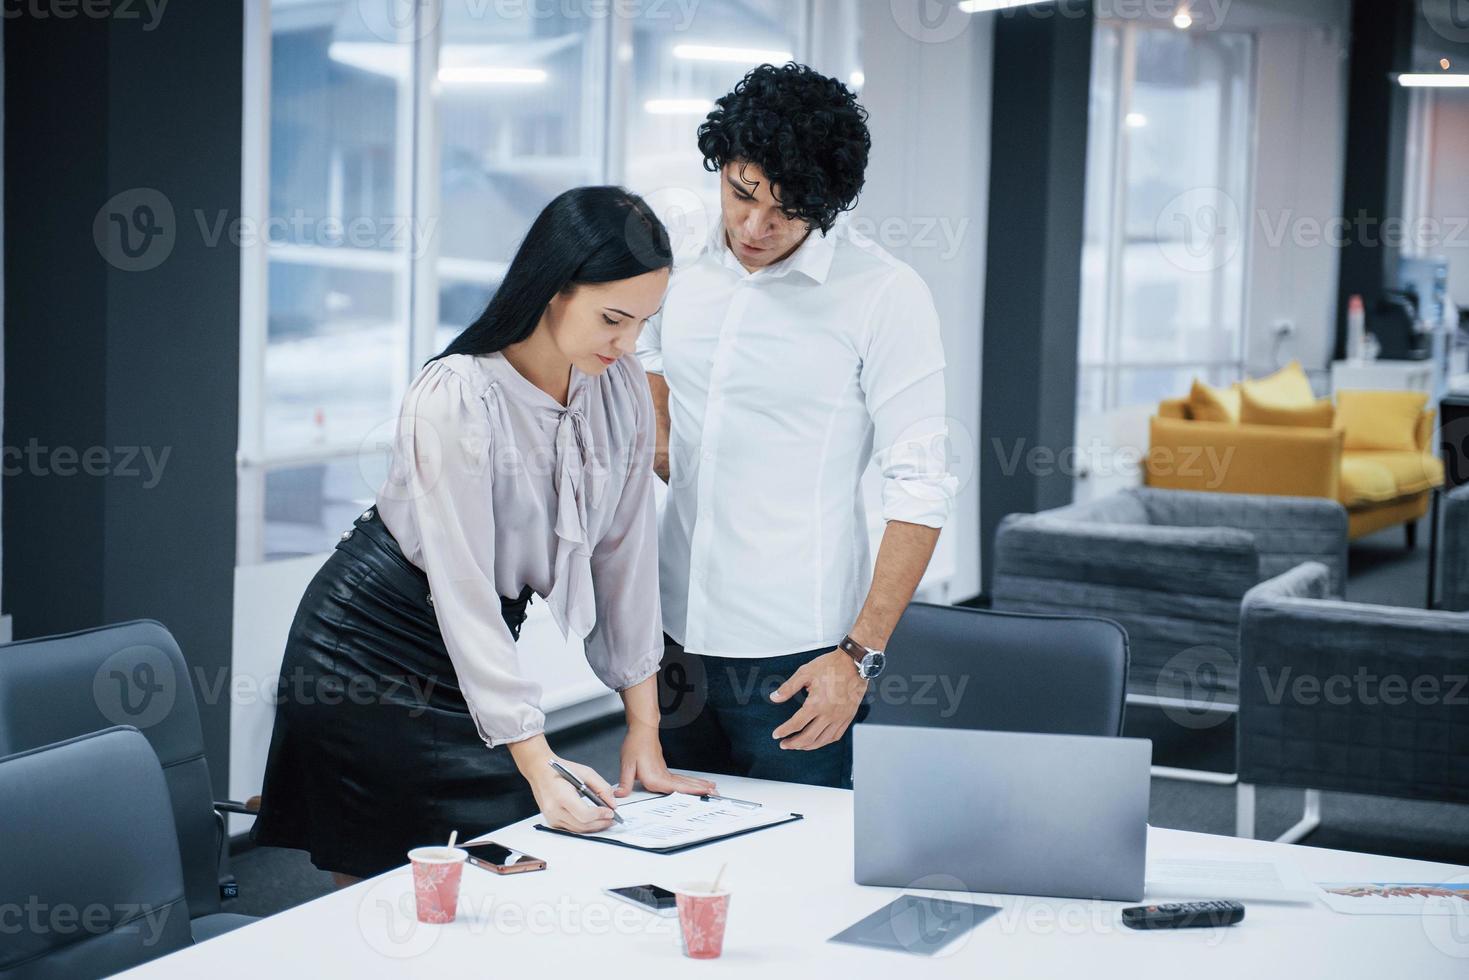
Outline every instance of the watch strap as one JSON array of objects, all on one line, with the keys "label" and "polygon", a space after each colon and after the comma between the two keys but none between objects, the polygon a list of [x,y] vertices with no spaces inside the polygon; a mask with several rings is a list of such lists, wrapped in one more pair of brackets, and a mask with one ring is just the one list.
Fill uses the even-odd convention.
[{"label": "watch strap", "polygon": [[871,650],[853,639],[850,635],[845,635],[837,647],[849,655],[857,664],[861,665],[865,658],[872,653],[880,653],[884,652]]}]

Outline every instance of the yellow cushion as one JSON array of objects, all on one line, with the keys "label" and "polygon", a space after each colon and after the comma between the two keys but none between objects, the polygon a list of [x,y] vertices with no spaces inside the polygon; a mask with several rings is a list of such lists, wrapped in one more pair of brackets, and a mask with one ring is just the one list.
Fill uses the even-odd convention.
[{"label": "yellow cushion", "polygon": [[1409,496],[1426,491],[1443,484],[1445,476],[1444,464],[1441,460],[1416,450],[1408,451],[1356,451],[1343,453],[1343,474],[1345,483],[1345,474],[1349,464],[1355,467],[1370,468],[1386,472],[1392,480],[1396,496]]},{"label": "yellow cushion", "polygon": [[1239,384],[1234,385],[1227,389],[1219,389],[1195,379],[1190,392],[1189,403],[1192,418],[1196,420],[1220,422],[1234,424],[1240,421],[1241,399]]},{"label": "yellow cushion", "polygon": [[1337,421],[1345,430],[1344,449],[1349,450],[1389,450],[1412,451],[1417,449],[1416,430],[1427,399],[1424,393],[1395,391],[1358,391],[1348,390],[1337,393]]},{"label": "yellow cushion", "polygon": [[1256,424],[1324,428],[1332,428],[1335,412],[1330,399],[1321,399],[1304,406],[1284,405],[1260,399],[1250,387],[1244,387],[1241,393],[1241,406],[1239,419],[1242,424]]},{"label": "yellow cushion", "polygon": [[1166,399],[1160,402],[1157,414],[1159,417],[1188,420],[1193,418],[1187,398],[1178,398],[1176,399]]},{"label": "yellow cushion", "polygon": [[1389,469],[1359,455],[1349,456],[1344,454],[1341,464],[1339,491],[1339,501],[1348,508],[1362,507],[1388,502],[1399,496],[1393,474]]},{"label": "yellow cushion", "polygon": [[1306,407],[1315,403],[1316,399],[1308,378],[1298,361],[1292,361],[1288,366],[1264,378],[1247,380],[1242,383],[1243,389],[1247,390],[1259,401],[1287,407]]}]

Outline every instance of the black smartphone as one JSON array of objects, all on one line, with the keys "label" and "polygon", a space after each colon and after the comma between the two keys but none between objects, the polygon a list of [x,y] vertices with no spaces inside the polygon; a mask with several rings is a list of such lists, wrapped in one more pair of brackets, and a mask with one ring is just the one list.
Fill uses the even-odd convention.
[{"label": "black smartphone", "polygon": [[618,888],[606,889],[608,894],[658,915],[666,917],[677,916],[677,907],[675,894],[667,889],[651,884],[645,884]]},{"label": "black smartphone", "polygon": [[497,874],[513,874],[541,870],[547,866],[545,861],[493,842],[486,841],[477,843],[459,845],[468,853],[468,862]]}]

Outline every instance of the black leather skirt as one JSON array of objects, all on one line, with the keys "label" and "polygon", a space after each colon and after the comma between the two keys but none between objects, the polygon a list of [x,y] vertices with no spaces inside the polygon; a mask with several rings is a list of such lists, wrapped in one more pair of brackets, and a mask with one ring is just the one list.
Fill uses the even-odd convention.
[{"label": "black leather skirt", "polygon": [[[358,519],[308,586],[293,621],[283,659],[276,714],[258,815],[250,836],[257,844],[308,850],[317,868],[364,878],[407,863],[406,851],[418,845],[441,843],[457,828],[463,840],[537,812],[536,803],[505,746],[490,749],[480,738],[459,686],[436,619],[425,574],[406,559],[373,507]],[[516,640],[532,593],[527,586],[516,599],[502,599],[502,613]]]}]

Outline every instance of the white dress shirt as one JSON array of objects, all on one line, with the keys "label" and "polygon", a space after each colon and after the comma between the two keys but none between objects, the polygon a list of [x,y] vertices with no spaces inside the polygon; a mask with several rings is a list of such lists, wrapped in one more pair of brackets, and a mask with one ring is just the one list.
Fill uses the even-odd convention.
[{"label": "white dress shirt", "polygon": [[941,528],[958,485],[948,470],[943,353],[937,316],[928,288],[912,269],[840,222],[826,237],[814,230],[788,258],[752,273],[745,270],[728,248],[718,221],[700,251],[676,269],[661,313],[644,327],[636,352],[647,372],[662,374],[670,387],[670,486],[659,530],[662,605],[665,631],[692,653],[734,657],[769,657],[836,645],[853,625],[871,582],[871,558],[860,479],[873,458],[883,476],[882,518]]},{"label": "white dress shirt", "polygon": [[595,378],[573,368],[565,407],[517,372],[501,353],[482,356],[453,355],[430,362],[414,380],[403,400],[387,478],[377,496],[378,513],[407,559],[426,573],[433,609],[461,690],[483,740],[492,747],[543,732],[539,685],[520,676],[515,642],[501,614],[501,597],[516,598],[527,585],[544,598],[563,637],[573,633],[585,640],[585,657],[596,676],[614,691],[630,687],[657,672],[664,651],[657,590],[652,405],[644,371],[634,358],[624,356]]}]

